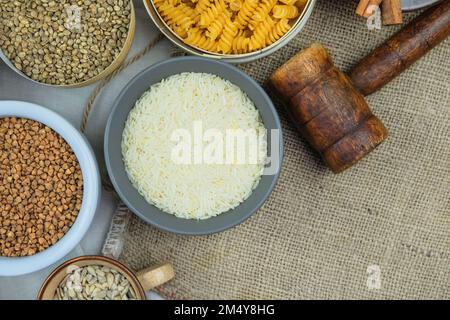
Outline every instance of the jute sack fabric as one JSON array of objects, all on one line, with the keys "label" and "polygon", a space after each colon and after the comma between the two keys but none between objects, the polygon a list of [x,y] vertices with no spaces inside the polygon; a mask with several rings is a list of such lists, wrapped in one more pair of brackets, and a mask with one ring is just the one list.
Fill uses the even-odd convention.
[{"label": "jute sack fabric", "polygon": [[[133,217],[128,227],[120,260],[137,270],[162,260],[173,263],[177,274],[175,280],[158,291],[167,298],[206,299],[276,299],[371,298],[380,299],[399,298],[449,299],[450,295],[449,279],[450,263],[450,41],[446,41],[404,74],[368,100],[374,112],[390,130],[390,137],[374,152],[353,168],[340,175],[332,174],[307,144],[302,140],[286,118],[282,106],[277,106],[283,123],[285,143],[285,158],[281,177],[270,199],[253,217],[234,229],[215,235],[200,237],[187,237],[164,233]],[[363,21],[354,15],[356,0],[338,1],[320,0],[314,13],[303,32],[286,47],[269,57],[241,67],[262,84],[274,70],[300,49],[314,42],[320,42],[329,49],[339,67],[347,70],[397,29],[388,26],[379,31],[368,31]]]}]

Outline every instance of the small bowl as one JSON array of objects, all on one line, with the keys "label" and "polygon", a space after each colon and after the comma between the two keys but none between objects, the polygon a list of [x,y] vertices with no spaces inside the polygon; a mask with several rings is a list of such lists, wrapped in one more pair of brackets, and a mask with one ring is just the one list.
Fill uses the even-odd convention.
[{"label": "small bowl", "polygon": [[253,52],[242,54],[223,54],[210,52],[197,48],[185,43],[182,38],[171,29],[163,19],[154,5],[153,0],[143,0],[144,4],[149,15],[152,20],[162,33],[174,44],[186,52],[193,55],[224,61],[236,64],[250,62],[264,57],[271,54],[280,49],[295,37],[304,28],[312,13],[317,0],[308,0],[305,8],[290,30],[278,40],[270,45],[259,50]]},{"label": "small bowl", "polygon": [[117,57],[111,62],[111,64],[100,73],[92,78],[78,83],[73,84],[61,85],[55,85],[37,81],[31,78],[24,73],[15,66],[13,62],[9,60],[7,56],[0,50],[0,60],[3,60],[7,66],[8,66],[14,71],[21,76],[37,84],[40,84],[44,86],[62,88],[78,88],[87,86],[105,78],[117,69],[123,62],[126,58],[131,48],[134,39],[136,26],[136,16],[133,1],[130,1],[131,9],[130,25],[129,26],[128,34],[123,47],[121,51]]},{"label": "small bowl", "polygon": [[31,256],[25,257],[0,257],[0,276],[16,276],[31,273],[52,265],[72,251],[81,240],[87,231],[94,217],[99,201],[101,193],[100,180],[99,172],[94,154],[86,138],[65,119],[56,113],[46,108],[32,103],[17,101],[0,101],[0,118],[9,117],[25,118],[37,121],[49,127],[59,134],[70,146],[75,154],[81,168],[83,179],[83,193],[82,206],[74,223],[67,233],[55,244],[43,251]]},{"label": "small bowl", "polygon": [[[283,154],[283,143],[281,126],[277,112],[271,100],[262,88],[250,77],[232,65],[208,59],[196,57],[179,57],[161,62],[146,69],[129,82],[117,99],[109,118],[106,129],[104,143],[105,160],[110,178],[118,194],[131,211],[145,221],[162,230],[179,234],[192,235],[201,235],[219,232],[237,225],[252,215],[265,201],[272,192],[280,172]],[[121,147],[122,134],[126,120],[130,111],[134,107],[135,103],[150,86],[172,75],[185,72],[200,72],[213,74],[229,81],[241,88],[255,104],[259,111],[263,122],[268,131],[268,142],[273,138],[277,141],[279,150],[271,150],[271,144],[268,143],[268,156],[278,153],[279,157],[272,174],[262,176],[260,182],[248,199],[234,209],[208,219],[199,221],[178,218],[173,215],[164,212],[147,202],[133,186],[129,179],[123,163]],[[272,135],[270,129],[276,129],[279,135]]]},{"label": "small bowl", "polygon": [[76,267],[82,267],[96,265],[105,266],[118,271],[127,278],[135,293],[137,300],[146,300],[146,296],[145,292],[165,283],[174,277],[174,272],[173,267],[169,264],[162,264],[147,268],[136,273],[135,273],[118,261],[114,259],[102,256],[81,256],[65,262],[55,269],[46,279],[41,287],[37,297],[38,300],[53,300],[56,294],[56,290],[60,284],[71,271]]}]

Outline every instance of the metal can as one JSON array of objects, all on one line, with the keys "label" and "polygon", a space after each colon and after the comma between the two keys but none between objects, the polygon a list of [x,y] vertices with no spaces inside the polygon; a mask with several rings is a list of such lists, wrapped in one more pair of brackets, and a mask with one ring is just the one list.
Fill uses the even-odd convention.
[{"label": "metal can", "polygon": [[131,13],[129,29],[126,40],[122,49],[118,56],[114,59],[110,65],[100,73],[92,78],[78,83],[71,84],[57,85],[49,84],[37,81],[29,77],[24,73],[17,68],[0,49],[0,63],[2,59],[5,63],[5,64],[18,74],[23,77],[37,84],[50,87],[65,88],[78,88],[87,86],[105,78],[114,72],[125,60],[131,48],[134,39],[136,26],[136,17],[135,8],[132,1],[130,1],[131,7]]},{"label": "metal can", "polygon": [[184,51],[190,54],[223,61],[235,64],[250,62],[271,54],[280,49],[296,36],[303,28],[311,15],[317,0],[309,0],[306,5],[305,8],[292,27],[284,36],[272,44],[262,49],[253,52],[242,54],[223,54],[203,51],[185,43],[166,23],[157,10],[152,0],[143,0],[146,9],[152,20],[159,29],[171,42]]}]

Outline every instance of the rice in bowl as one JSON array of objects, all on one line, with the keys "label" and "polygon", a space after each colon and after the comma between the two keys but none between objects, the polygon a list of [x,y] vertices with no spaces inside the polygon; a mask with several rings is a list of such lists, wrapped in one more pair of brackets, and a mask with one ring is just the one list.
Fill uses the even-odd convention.
[{"label": "rice in bowl", "polygon": [[[258,184],[263,173],[267,150],[265,129],[256,106],[241,89],[230,82],[217,76],[205,73],[183,73],[169,77],[154,85],[138,100],[128,116],[122,136],[122,152],[125,169],[132,184],[147,201],[163,211],[184,219],[207,219],[233,209],[249,197]],[[181,162],[174,158],[175,150],[186,150],[180,147],[187,139],[174,139],[179,133],[190,133],[192,147],[190,161]],[[255,132],[255,136],[249,135],[245,144],[236,143],[229,148],[230,133]],[[216,162],[206,161],[208,147],[211,151],[213,143],[222,140],[224,148],[216,148],[214,153]],[[198,162],[198,134],[201,130],[202,159]],[[244,161],[240,157],[242,153],[246,155]]]}]

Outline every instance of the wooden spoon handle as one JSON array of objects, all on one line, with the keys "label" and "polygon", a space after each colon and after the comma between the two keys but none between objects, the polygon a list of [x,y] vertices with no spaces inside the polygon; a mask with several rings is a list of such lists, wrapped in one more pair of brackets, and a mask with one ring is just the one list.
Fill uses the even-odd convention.
[{"label": "wooden spoon handle", "polygon": [[429,9],[392,37],[357,64],[350,73],[350,78],[357,89],[364,95],[369,95],[375,92],[391,81],[450,35],[450,0],[445,0],[439,4]]},{"label": "wooden spoon handle", "polygon": [[168,264],[162,264],[150,267],[142,270],[136,273],[137,277],[141,284],[144,290],[146,291],[150,290],[167,282],[174,278],[175,274],[172,265],[167,263]]}]

